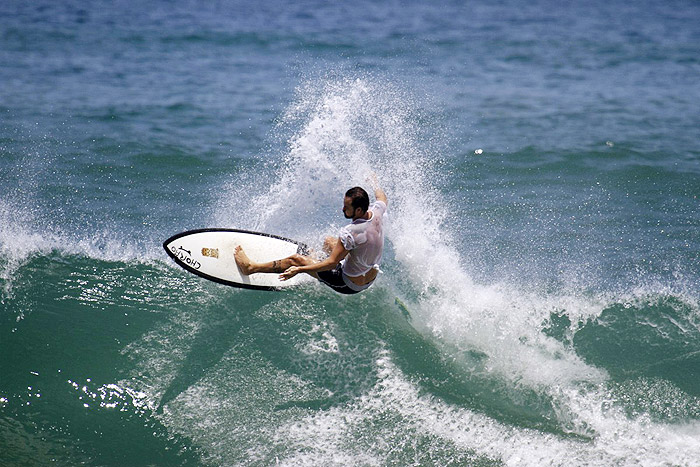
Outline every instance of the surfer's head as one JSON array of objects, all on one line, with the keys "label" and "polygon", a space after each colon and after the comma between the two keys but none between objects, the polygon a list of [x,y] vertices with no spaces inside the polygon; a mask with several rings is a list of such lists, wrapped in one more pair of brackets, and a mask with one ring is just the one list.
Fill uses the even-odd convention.
[{"label": "surfer's head", "polygon": [[[367,211],[369,207],[369,195],[362,187],[353,187],[347,191],[345,195],[343,211],[344,215],[347,219],[352,219],[363,216]],[[361,212],[358,213],[358,208]]]}]

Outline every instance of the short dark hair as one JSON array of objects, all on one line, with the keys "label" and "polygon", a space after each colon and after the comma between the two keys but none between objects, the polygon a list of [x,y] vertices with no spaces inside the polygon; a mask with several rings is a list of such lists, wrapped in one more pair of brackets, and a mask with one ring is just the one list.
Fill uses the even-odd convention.
[{"label": "short dark hair", "polygon": [[357,186],[350,189],[346,192],[345,196],[351,199],[351,205],[353,209],[360,208],[365,212],[367,212],[369,205],[369,196],[367,192],[361,187]]}]

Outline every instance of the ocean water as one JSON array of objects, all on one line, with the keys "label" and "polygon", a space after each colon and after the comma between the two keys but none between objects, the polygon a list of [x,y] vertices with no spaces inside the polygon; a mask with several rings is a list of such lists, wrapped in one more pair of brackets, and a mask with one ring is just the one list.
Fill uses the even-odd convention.
[{"label": "ocean water", "polygon": [[[31,1],[0,2],[0,465],[233,465],[698,466],[700,456],[700,4],[692,0],[557,2],[551,0],[442,2],[239,2]],[[235,227],[283,235],[317,246],[346,222],[340,214],[342,193],[375,170],[390,200],[385,255],[379,280],[367,292],[346,298],[312,282],[279,293],[239,290],[208,282],[177,268],[160,243],[174,233],[193,228]]]}]

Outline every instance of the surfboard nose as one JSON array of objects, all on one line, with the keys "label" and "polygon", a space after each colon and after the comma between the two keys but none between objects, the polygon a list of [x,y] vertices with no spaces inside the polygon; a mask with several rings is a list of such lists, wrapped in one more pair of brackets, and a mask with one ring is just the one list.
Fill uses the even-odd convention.
[{"label": "surfboard nose", "polygon": [[304,281],[305,275],[300,275],[288,281],[281,281],[277,273],[261,273],[248,275],[242,274],[235,260],[234,253],[237,246],[242,246],[251,259],[256,262],[265,262],[288,257],[300,252],[308,252],[308,247],[302,243],[282,237],[269,234],[233,229],[214,229],[189,230],[175,235],[164,241],[163,246],[168,255],[183,269],[206,279],[229,286],[267,290],[274,290],[292,286]]}]

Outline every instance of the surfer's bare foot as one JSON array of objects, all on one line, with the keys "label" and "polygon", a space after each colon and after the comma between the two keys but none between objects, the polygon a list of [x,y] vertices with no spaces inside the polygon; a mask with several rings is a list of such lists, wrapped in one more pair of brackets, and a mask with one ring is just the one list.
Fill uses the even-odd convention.
[{"label": "surfer's bare foot", "polygon": [[255,272],[254,267],[252,263],[240,245],[235,248],[234,257],[239,268],[244,275],[249,275]]}]

